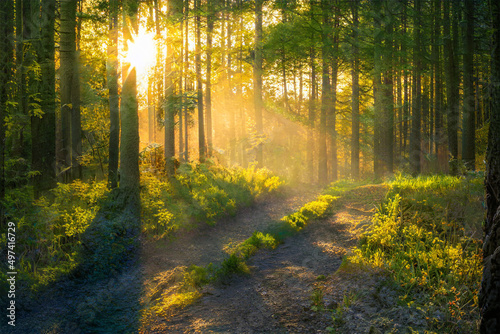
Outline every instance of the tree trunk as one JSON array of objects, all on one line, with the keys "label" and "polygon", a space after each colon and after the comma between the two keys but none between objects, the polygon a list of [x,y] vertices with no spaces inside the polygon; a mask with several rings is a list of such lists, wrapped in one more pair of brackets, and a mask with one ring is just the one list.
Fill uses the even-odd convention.
[{"label": "tree trunk", "polygon": [[337,140],[336,121],[336,117],[337,91],[338,71],[338,67],[339,39],[339,21],[340,21],[338,9],[338,3],[335,3],[334,16],[335,16],[333,42],[332,59],[331,63],[332,71],[331,98],[331,110],[329,126],[331,137],[331,177],[332,181],[336,181],[338,178],[338,155]]},{"label": "tree trunk", "polygon": [[41,22],[40,29],[41,33],[38,51],[38,62],[41,68],[40,105],[43,115],[31,117],[32,147],[32,168],[40,172],[34,179],[34,195],[37,199],[41,193],[56,186],[55,154],[56,120],[55,63],[55,57],[54,36],[56,4],[55,0],[41,1]]},{"label": "tree trunk", "polygon": [[413,64],[414,62],[412,93],[412,117],[410,139],[410,168],[413,175],[417,175],[421,173],[421,165],[420,161],[421,149],[421,61],[420,57],[421,25],[421,0],[415,0],[414,35],[415,44],[413,54]]},{"label": "tree trunk", "polygon": [[393,83],[393,71],[392,73],[393,62],[392,55],[394,51],[393,48],[393,19],[391,12],[395,4],[391,1],[387,1],[384,11],[385,17],[385,24],[384,31],[385,31],[383,60],[384,72],[383,96],[381,134],[380,140],[383,165],[384,165],[383,171],[384,175],[393,173],[394,158],[393,154],[394,148],[394,106]]},{"label": "tree trunk", "polygon": [[496,1],[490,1],[490,7],[493,20],[493,35],[491,81],[491,109],[487,156],[486,177],[485,183],[486,189],[486,220],[484,226],[483,255],[484,263],[483,274],[479,296],[479,306],[481,315],[480,334],[494,334],[500,332],[500,3]]},{"label": "tree trunk", "polygon": [[466,29],[464,51],[464,57],[463,61],[464,65],[464,81],[463,85],[464,89],[463,116],[463,129],[462,152],[464,162],[468,170],[475,170],[475,105],[474,82],[474,66],[473,62],[474,54],[474,0],[465,0]]},{"label": "tree trunk", "polygon": [[374,12],[374,57],[374,75],[373,84],[374,106],[374,171],[375,177],[379,177],[383,176],[382,152],[381,143],[382,127],[383,107],[383,100],[382,95],[383,91],[382,86],[382,35],[381,16],[382,11],[381,4],[381,0],[373,0]]},{"label": "tree trunk", "polygon": [[118,79],[118,0],[110,0],[109,35],[109,42],[107,52],[108,56],[107,77],[107,82],[109,94],[110,124],[109,147],[108,185],[112,190],[118,186],[118,172],[119,150],[120,123],[119,110]]},{"label": "tree trunk", "polygon": [[203,98],[203,88],[201,70],[201,5],[201,0],[195,0],[196,20],[196,34],[195,63],[197,83],[197,92],[198,124],[199,135],[198,139],[199,149],[199,161],[204,162],[206,157],[205,148],[205,136],[204,121]]},{"label": "tree trunk", "polygon": [[360,165],[359,152],[360,125],[359,104],[359,52],[357,43],[358,35],[357,29],[359,24],[357,3],[353,3],[352,7],[353,17],[353,29],[352,33],[353,43],[353,54],[351,74],[352,80],[352,95],[351,99],[352,105],[352,115],[351,138],[351,176],[355,179],[359,179],[360,173],[359,169]]},{"label": "tree trunk", "polygon": [[457,70],[456,51],[450,31],[450,2],[444,2],[444,15],[443,20],[445,71],[447,102],[448,149],[451,156],[450,159],[450,173],[454,175],[458,173],[458,101],[458,87]]},{"label": "tree trunk", "polygon": [[254,104],[255,112],[256,130],[258,137],[258,144],[256,148],[256,154],[257,166],[262,169],[263,166],[263,147],[262,138],[263,134],[262,95],[262,77],[263,65],[262,44],[263,30],[262,23],[263,11],[262,13],[263,0],[255,0],[255,45],[254,56],[255,54],[253,73],[254,95]]},{"label": "tree trunk", "polygon": [[205,100],[206,108],[206,130],[208,149],[208,155],[210,158],[213,154],[212,113],[212,85],[211,81],[212,73],[212,57],[214,21],[214,14],[213,3],[209,1],[208,4],[209,8],[209,12],[207,16],[207,40],[206,63],[206,90],[205,94],[206,98]]},{"label": "tree trunk", "polygon": [[176,55],[179,48],[179,41],[175,38],[176,34],[178,15],[182,13],[182,8],[183,4],[182,0],[173,0],[168,1],[167,16],[169,20],[167,43],[167,57],[165,65],[165,123],[165,143],[164,147],[165,161],[165,171],[168,177],[173,177],[175,173],[175,115],[176,111],[175,102],[175,83],[178,73],[175,67]]},{"label": "tree trunk", "polygon": [[77,153],[72,151],[72,131],[76,130],[72,128],[73,122],[72,118],[73,114],[73,101],[72,97],[73,85],[73,78],[75,67],[76,36],[75,34],[77,1],[71,0],[60,0],[61,5],[60,14],[61,18],[60,29],[60,89],[61,111],[62,147],[64,160],[62,161],[61,172],[62,179],[68,183],[71,179],[73,165],[73,155]]},{"label": "tree trunk", "polygon": [[[131,64],[124,62],[122,72],[124,76],[123,81],[121,105],[121,131],[120,158],[120,189],[124,189],[135,196],[138,196],[140,179],[139,166],[139,131],[138,110],[136,76],[136,69],[131,66]],[[124,4],[124,20],[123,24],[124,46],[126,52],[128,43],[132,38],[132,34],[137,33],[137,10],[138,4],[136,0],[127,0]]]},{"label": "tree trunk", "polygon": [[13,79],[13,70],[14,32],[14,24],[13,20],[14,14],[13,2],[9,1],[0,1],[0,121],[0,206],[0,227],[5,227],[5,210],[3,202],[5,195],[5,125],[4,120],[7,115],[7,100],[12,97],[9,91],[8,82]]},{"label": "tree trunk", "polygon": [[328,180],[327,155],[326,129],[327,115],[330,111],[331,105],[330,68],[330,54],[331,56],[330,47],[331,43],[329,39],[330,32],[329,25],[330,27],[328,4],[326,0],[321,0],[322,12],[322,21],[323,23],[322,30],[322,96],[321,100],[319,144],[318,145],[319,152],[318,153],[318,182],[321,184],[326,184]]}]

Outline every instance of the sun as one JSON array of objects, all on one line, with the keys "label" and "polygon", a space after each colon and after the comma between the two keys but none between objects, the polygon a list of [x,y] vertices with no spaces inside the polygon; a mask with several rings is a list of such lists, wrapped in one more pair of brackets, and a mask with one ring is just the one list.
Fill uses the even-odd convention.
[{"label": "sun", "polygon": [[132,67],[136,69],[137,76],[140,77],[147,75],[149,70],[155,65],[156,61],[156,49],[157,51],[155,35],[153,32],[144,31],[146,30],[140,26],[138,34],[133,34],[132,39],[128,41],[128,50],[124,56],[124,62],[129,63]]}]

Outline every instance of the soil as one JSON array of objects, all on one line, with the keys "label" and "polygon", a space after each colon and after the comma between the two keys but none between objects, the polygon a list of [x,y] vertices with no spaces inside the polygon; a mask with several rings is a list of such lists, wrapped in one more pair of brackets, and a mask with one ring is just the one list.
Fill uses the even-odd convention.
[{"label": "soil", "polygon": [[[142,310],[150,305],[152,291],[160,294],[176,282],[176,275],[190,265],[204,266],[211,262],[220,263],[227,255],[227,248],[246,239],[256,230],[263,230],[271,223],[296,210],[319,195],[319,189],[308,187],[289,189],[282,195],[259,199],[250,207],[242,209],[235,217],[229,217],[212,226],[205,226],[183,234],[172,240],[145,243],[140,259],[112,278],[95,282],[73,280],[58,283],[41,297],[20,309],[14,333],[262,333],[327,333],[336,328],[342,333],[376,333],[377,328],[389,328],[384,324],[373,327],[374,319],[369,317],[382,307],[392,309],[391,301],[385,300],[367,303],[353,302],[354,306],[347,310],[342,323],[336,324],[331,312],[342,303],[351,291],[360,291],[360,287],[377,290],[384,278],[383,274],[375,272],[359,275],[355,272],[338,271],[343,257],[351,251],[387,191],[382,185],[358,187],[338,204],[333,215],[325,219],[313,221],[299,233],[287,239],[274,250],[261,250],[249,260],[250,271],[249,275],[236,275],[223,284],[209,284],[202,288],[202,296],[194,304],[172,310],[164,316],[141,317]],[[390,290],[384,296],[392,294]]]}]

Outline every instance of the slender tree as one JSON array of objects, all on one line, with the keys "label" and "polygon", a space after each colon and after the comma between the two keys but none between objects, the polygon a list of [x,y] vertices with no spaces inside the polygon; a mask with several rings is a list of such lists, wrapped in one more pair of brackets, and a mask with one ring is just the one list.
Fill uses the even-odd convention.
[{"label": "slender tree", "polygon": [[474,81],[474,4],[474,0],[465,0],[465,16],[466,26],[463,63],[464,71],[464,79],[463,84],[464,90],[463,99],[463,129],[462,152],[464,162],[468,170],[475,170],[475,130],[476,126],[475,121],[475,104]]},{"label": "slender tree", "polygon": [[176,30],[178,25],[179,17],[182,13],[183,4],[183,0],[173,0],[168,2],[167,15],[168,19],[167,56],[165,66],[165,143],[164,148],[165,152],[165,167],[167,175],[171,178],[175,173],[175,115],[176,111],[175,102],[175,96],[176,92],[175,88],[175,84],[178,79],[175,64],[176,57],[179,47],[179,42],[176,38]]},{"label": "slender tree", "polygon": [[490,89],[491,97],[491,110],[488,140],[486,175],[485,185],[486,189],[486,214],[484,227],[483,252],[484,265],[479,300],[479,304],[481,316],[480,333],[485,334],[500,333],[500,217],[499,213],[500,205],[500,85],[500,3],[496,1],[490,1],[493,31],[493,44],[491,56],[491,85]]},{"label": "slender tree", "polygon": [[[138,109],[137,94],[136,71],[134,64],[124,62],[122,65],[123,84],[121,98],[121,106],[120,110],[121,116],[121,131],[120,154],[120,183],[119,187],[129,193],[134,197],[138,197],[140,177],[139,168],[139,130]],[[128,50],[129,41],[133,41],[134,34],[137,34],[137,18],[138,2],[135,0],[126,0],[123,4],[124,19],[123,24],[124,47],[126,53]]]},{"label": "slender tree", "polygon": [[62,147],[62,155],[63,159],[62,166],[60,167],[63,179],[67,182],[71,180],[72,176],[73,160],[73,156],[78,152],[73,152],[72,141],[72,126],[74,123],[71,118],[77,113],[73,113],[73,100],[72,96],[73,86],[73,77],[75,68],[76,34],[76,19],[77,1],[71,0],[61,0],[60,17],[61,22],[60,27],[60,89],[61,111]]},{"label": "slender tree", "polygon": [[352,5],[353,19],[352,38],[353,46],[351,75],[352,81],[352,95],[351,99],[352,115],[351,144],[351,176],[355,179],[359,179],[359,145],[360,129],[359,106],[359,64],[358,35],[358,26],[359,22],[358,13],[358,3],[353,1]]},{"label": "slender tree", "polygon": [[34,179],[34,194],[36,199],[43,191],[53,188],[56,184],[55,161],[56,113],[55,115],[56,103],[55,80],[55,51],[54,36],[56,5],[55,0],[41,1],[40,24],[40,37],[37,49],[38,62],[40,65],[41,74],[40,93],[40,108],[44,114],[31,116],[32,152],[32,168],[40,172]]},{"label": "slender tree", "polygon": [[421,12],[421,0],[415,0],[414,5],[414,39],[413,62],[413,66],[412,105],[412,112],[410,140],[410,165],[412,174],[415,175],[420,174],[421,170],[420,156],[421,154],[421,115],[422,109],[421,76],[421,29],[422,26],[421,21],[422,10]]},{"label": "slender tree", "polygon": [[0,1],[0,226],[3,227],[5,222],[4,214],[5,212],[3,200],[5,196],[5,155],[6,151],[5,146],[6,140],[5,125],[4,121],[7,115],[7,102],[10,97],[8,83],[13,78],[13,69],[14,34],[14,21],[13,23],[14,12],[13,3],[10,1]]},{"label": "slender tree", "polygon": [[195,0],[196,22],[196,36],[195,59],[195,63],[197,86],[197,97],[198,119],[198,135],[199,157],[199,162],[204,162],[206,157],[205,146],[205,137],[204,116],[203,93],[203,85],[201,69],[201,4],[201,0]]},{"label": "slender tree", "polygon": [[[255,117],[257,134],[260,138],[263,134],[262,97],[262,80],[263,62],[262,45],[263,31],[262,22],[263,14],[262,10],[263,4],[263,0],[255,0],[255,27],[254,64],[253,71],[254,99]],[[256,155],[258,167],[263,167],[263,145],[259,137],[259,142],[256,148]]]},{"label": "slender tree", "polygon": [[107,81],[109,96],[110,124],[109,147],[108,185],[112,189],[118,187],[118,172],[119,150],[120,123],[118,85],[118,4],[118,0],[110,0],[109,7],[109,42],[107,50]]}]

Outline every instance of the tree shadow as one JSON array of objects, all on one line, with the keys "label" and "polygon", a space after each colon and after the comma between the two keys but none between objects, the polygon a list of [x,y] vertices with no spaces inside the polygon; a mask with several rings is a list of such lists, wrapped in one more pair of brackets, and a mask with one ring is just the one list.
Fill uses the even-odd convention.
[{"label": "tree shadow", "polygon": [[140,200],[138,194],[125,190],[116,189],[111,192],[87,230],[81,236],[82,249],[78,255],[79,265],[72,273],[53,282],[35,299],[20,302],[16,326],[8,329],[13,333],[66,333],[70,334],[87,333],[137,333],[139,328],[141,307],[140,300],[142,293],[143,282],[139,258],[140,250]]}]

